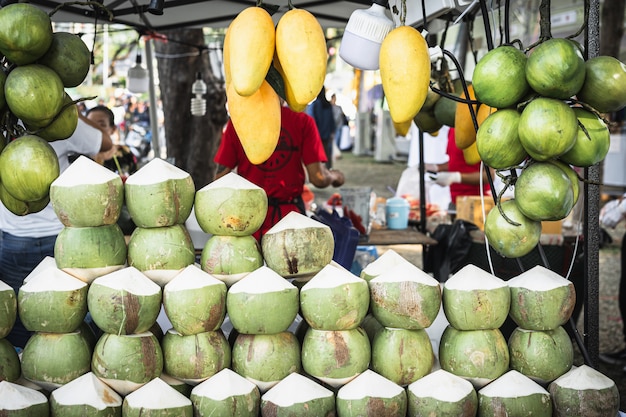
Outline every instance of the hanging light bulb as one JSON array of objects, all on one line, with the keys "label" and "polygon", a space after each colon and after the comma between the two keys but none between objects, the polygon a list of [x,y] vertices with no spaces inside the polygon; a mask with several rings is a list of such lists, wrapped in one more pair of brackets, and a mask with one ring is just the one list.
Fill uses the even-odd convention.
[{"label": "hanging light bulb", "polygon": [[148,70],[142,66],[142,58],[140,52],[138,48],[135,65],[128,70],[127,77],[127,87],[130,92],[135,93],[143,93],[148,91],[149,83],[149,77]]},{"label": "hanging light bulb", "polygon": [[356,68],[364,70],[377,70],[379,67],[379,58],[380,46],[383,40],[391,30],[395,27],[394,22],[384,13],[389,0],[373,0],[372,6],[368,9],[359,9],[354,11],[351,15],[345,29],[339,51],[340,57],[346,62]]},{"label": "hanging light bulb", "polygon": [[192,86],[192,94],[196,96],[191,98],[191,114],[194,116],[204,116],[206,113],[206,101],[203,95],[207,93],[207,87],[205,83],[202,79],[202,75],[199,71],[196,75],[196,80]]}]

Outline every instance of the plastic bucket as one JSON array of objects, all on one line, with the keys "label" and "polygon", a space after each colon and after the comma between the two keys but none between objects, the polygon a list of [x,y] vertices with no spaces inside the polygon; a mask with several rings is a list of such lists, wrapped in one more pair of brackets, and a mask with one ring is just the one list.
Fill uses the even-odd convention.
[{"label": "plastic bucket", "polygon": [[406,229],[408,226],[409,211],[410,207],[408,202],[406,199],[399,197],[388,198],[386,202],[386,217],[387,227],[390,229]]}]

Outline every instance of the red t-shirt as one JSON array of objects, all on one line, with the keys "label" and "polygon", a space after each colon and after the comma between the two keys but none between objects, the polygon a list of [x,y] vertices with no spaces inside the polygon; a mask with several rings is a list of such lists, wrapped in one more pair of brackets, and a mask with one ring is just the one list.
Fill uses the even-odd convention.
[{"label": "red t-shirt", "polygon": [[[276,149],[269,159],[260,165],[253,165],[246,156],[232,123],[228,122],[214,160],[217,164],[225,166],[233,170],[236,168],[238,174],[265,190],[269,198],[284,202],[290,201],[297,197],[301,196],[306,178],[305,166],[312,163],[326,162],[325,152],[313,118],[304,112],[300,113],[283,106],[281,110],[281,130],[279,140]],[[265,222],[259,231],[254,236],[258,238],[289,212],[299,210],[295,204],[279,204],[277,213],[273,207],[269,207]]]},{"label": "red t-shirt", "polygon": [[[455,139],[454,128],[450,128],[448,134],[448,138],[447,153],[449,157],[448,166],[448,171],[451,172],[470,173],[480,171],[480,162],[474,165],[470,165],[466,163],[463,155],[463,151],[456,146]],[[455,205],[457,196],[474,196],[481,195],[480,190],[480,185],[477,185],[456,183],[450,185],[451,200]],[[486,180],[483,185],[483,194],[489,194],[490,190],[489,184]]]}]

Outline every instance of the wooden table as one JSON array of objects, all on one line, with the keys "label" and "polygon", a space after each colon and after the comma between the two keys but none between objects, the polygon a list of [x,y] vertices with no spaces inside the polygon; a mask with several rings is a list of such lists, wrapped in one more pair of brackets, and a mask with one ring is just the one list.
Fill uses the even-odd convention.
[{"label": "wooden table", "polygon": [[414,227],[410,226],[409,228],[399,230],[385,229],[372,229],[367,239],[359,242],[359,244],[366,245],[394,245],[407,244],[430,245],[436,245],[438,242],[434,239],[419,231]]}]

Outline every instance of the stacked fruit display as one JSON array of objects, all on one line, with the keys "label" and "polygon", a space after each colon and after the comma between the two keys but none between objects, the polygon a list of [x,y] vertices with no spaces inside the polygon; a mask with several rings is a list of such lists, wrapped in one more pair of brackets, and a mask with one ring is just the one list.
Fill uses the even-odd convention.
[{"label": "stacked fruit display", "polygon": [[263,265],[263,259],[259,243],[253,235],[261,226],[265,219],[268,207],[267,195],[263,189],[242,177],[231,172],[207,185],[196,193],[195,200],[195,214],[202,231],[211,234],[203,249],[200,260],[200,265],[203,270],[226,283],[228,287]]},{"label": "stacked fruit display", "polygon": [[506,282],[471,264],[464,267],[446,281],[443,291],[443,309],[449,324],[442,335],[439,347],[439,361],[442,369],[467,379],[478,389],[504,374],[509,368],[509,353],[506,340],[500,330],[509,313],[510,295]]},{"label": "stacked fruit display", "polygon": [[14,382],[20,377],[20,364],[18,355],[11,343],[5,339],[12,329],[15,323],[17,315],[17,299],[14,289],[4,282],[0,280],[0,371],[0,380],[4,380]]},{"label": "stacked fruit display", "polygon": [[190,174],[162,159],[155,158],[129,177],[124,184],[125,200],[130,216],[137,227],[131,235],[128,244],[128,264],[136,268],[162,287],[186,267],[195,262],[195,248],[184,223],[191,213],[195,196],[195,186]]}]

